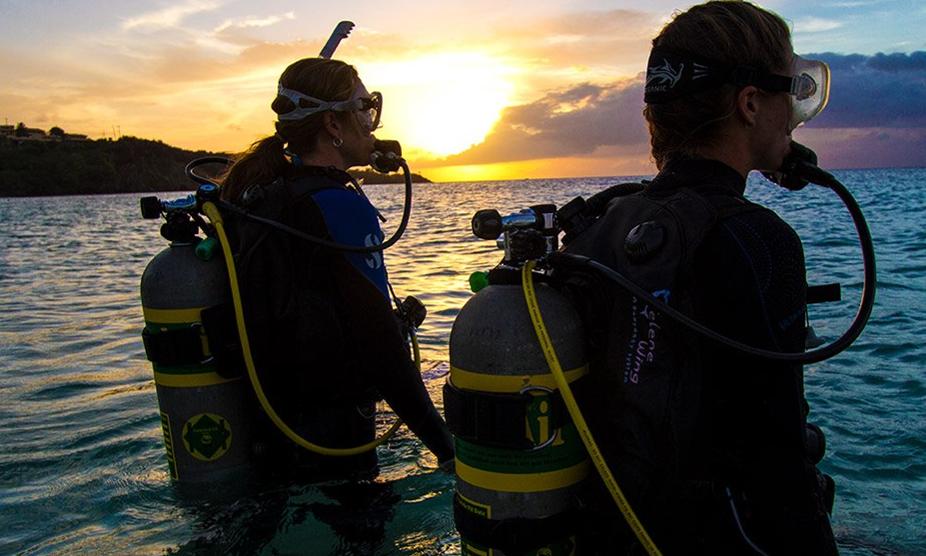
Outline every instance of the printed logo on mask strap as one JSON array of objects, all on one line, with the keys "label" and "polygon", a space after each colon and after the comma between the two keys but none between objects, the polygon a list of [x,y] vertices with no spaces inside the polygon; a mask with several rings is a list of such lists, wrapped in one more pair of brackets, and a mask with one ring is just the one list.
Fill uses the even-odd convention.
[{"label": "printed logo on mask strap", "polygon": [[647,91],[664,91],[672,88],[678,83],[682,76],[684,69],[684,63],[679,64],[678,69],[674,68],[668,59],[663,59],[663,63],[661,66],[649,67],[647,71],[647,78],[645,87]]}]

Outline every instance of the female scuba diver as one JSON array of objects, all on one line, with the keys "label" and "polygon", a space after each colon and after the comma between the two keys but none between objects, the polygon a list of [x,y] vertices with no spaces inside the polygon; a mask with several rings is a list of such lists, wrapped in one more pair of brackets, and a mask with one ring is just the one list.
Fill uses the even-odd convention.
[{"label": "female scuba diver", "polygon": [[[799,353],[805,350],[806,279],[802,246],[797,234],[773,212],[743,198],[749,171],[776,172],[789,154],[792,130],[824,108],[828,95],[828,68],[793,54],[789,30],[782,18],[745,1],[708,1],[675,16],[654,39],[646,76],[644,113],[651,135],[651,150],[659,172],[632,204],[613,203],[606,215],[567,250],[600,260],[713,330],[744,343],[769,350]],[[591,383],[581,404],[610,466],[646,530],[663,554],[836,554],[837,550],[828,516],[832,508],[834,482],[814,467],[822,456],[822,431],[808,424],[802,366],[750,356],[695,335],[618,288],[601,285],[597,294],[586,292],[581,302],[591,324]],[[605,494],[592,504],[610,515],[592,527],[606,553],[642,553],[642,549],[613,506]]]},{"label": "female scuba diver", "polygon": [[[452,439],[432,402],[411,359],[400,324],[390,307],[390,292],[382,251],[351,253],[319,245],[249,218],[240,218],[232,228],[244,308],[255,364],[269,401],[285,423],[309,442],[330,448],[351,448],[373,441],[376,429],[376,401],[381,397],[436,456],[441,465],[453,460]],[[381,107],[381,95],[367,92],[355,69],[344,62],[322,58],[306,58],[293,63],[282,74],[272,108],[277,115],[276,133],[258,142],[231,167],[223,180],[222,197],[253,214],[282,223],[317,238],[353,246],[375,246],[383,240],[375,209],[346,170],[354,166],[370,164]],[[378,470],[375,448],[354,456],[324,456],[309,452],[286,438],[255,404],[255,457],[266,470],[311,480],[372,478]]]}]

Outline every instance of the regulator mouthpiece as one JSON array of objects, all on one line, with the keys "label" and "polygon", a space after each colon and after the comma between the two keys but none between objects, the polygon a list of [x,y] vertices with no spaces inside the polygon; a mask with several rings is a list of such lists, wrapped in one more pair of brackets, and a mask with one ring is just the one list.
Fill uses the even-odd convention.
[{"label": "regulator mouthpiece", "polygon": [[372,168],[381,173],[388,173],[397,171],[401,168],[405,161],[402,157],[402,150],[398,141],[392,140],[376,140],[374,144],[374,150],[371,154],[370,159],[370,164]]},{"label": "regulator mouthpiece", "polygon": [[764,172],[765,177],[777,184],[790,190],[795,191],[802,189],[809,183],[814,183],[822,185],[830,185],[834,177],[817,166],[817,156],[814,151],[792,140],[790,147],[790,152],[785,158],[780,169],[775,172]]}]

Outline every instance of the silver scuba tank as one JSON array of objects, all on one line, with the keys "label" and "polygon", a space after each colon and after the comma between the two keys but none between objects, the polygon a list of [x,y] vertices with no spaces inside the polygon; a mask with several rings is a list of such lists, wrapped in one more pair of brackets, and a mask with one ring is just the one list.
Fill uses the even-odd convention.
[{"label": "silver scuba tank", "polygon": [[[454,321],[450,339],[450,376],[443,393],[447,422],[455,436],[456,472],[455,519],[465,554],[508,554],[541,551],[551,554],[573,554],[578,520],[578,493],[591,467],[585,447],[563,404],[531,322],[516,265],[502,264],[489,274],[489,285],[470,298]],[[539,282],[535,290],[542,315],[568,381],[573,383],[588,372],[581,319],[567,298],[548,285]]]},{"label": "silver scuba tank", "polygon": [[152,362],[170,477],[182,483],[218,480],[246,467],[251,443],[247,411],[247,379],[239,373],[235,376],[219,366],[203,324],[210,310],[231,303],[224,259],[218,249],[209,249],[209,241],[195,236],[195,225],[179,217],[175,217],[175,229],[170,231],[171,217],[161,231],[172,243],[148,263],[141,280],[141,298],[145,322],[143,337],[148,358]]}]

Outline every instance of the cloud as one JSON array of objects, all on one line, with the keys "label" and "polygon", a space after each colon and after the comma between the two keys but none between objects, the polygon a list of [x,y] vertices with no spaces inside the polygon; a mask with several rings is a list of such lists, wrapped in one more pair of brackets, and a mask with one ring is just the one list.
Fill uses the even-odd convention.
[{"label": "cloud", "polygon": [[[926,164],[926,51],[908,54],[842,55],[832,53],[809,55],[827,61],[833,70],[833,81],[830,101],[826,111],[796,133],[818,149],[823,162],[834,167],[887,166]],[[593,158],[620,147],[625,154],[648,152],[648,135],[642,113],[642,80],[636,79],[603,85],[585,83],[550,92],[538,100],[506,109],[498,123],[483,142],[460,154],[426,164],[466,165],[572,156]]]},{"label": "cloud", "polygon": [[562,90],[550,92],[537,101],[505,109],[501,118],[484,142],[466,151],[443,160],[441,164],[456,165],[479,164],[499,162],[584,155],[589,155],[602,148],[616,146],[637,146],[648,142],[642,118],[642,81],[636,80],[608,85],[582,84]]},{"label": "cloud", "polygon": [[260,17],[251,16],[244,18],[232,20],[226,20],[214,29],[214,33],[218,34],[231,28],[238,29],[259,28],[268,27],[287,20],[295,20],[295,13],[291,11],[283,14],[268,16],[260,18]]},{"label": "cloud", "polygon": [[818,155],[821,166],[827,168],[913,167],[926,167],[926,128],[903,129],[889,128],[800,128],[795,137],[799,142],[811,146]]},{"label": "cloud", "polygon": [[144,29],[163,29],[176,27],[184,18],[198,13],[217,10],[221,5],[219,2],[211,0],[187,0],[185,3],[150,12],[125,20],[122,25],[123,30]]},{"label": "cloud", "polygon": [[926,52],[915,52],[911,54],[844,55],[830,53],[809,55],[808,57],[822,59],[832,67],[831,97],[828,106],[820,116],[809,123],[808,127],[823,128],[911,128],[926,127]]},{"label": "cloud", "polygon": [[813,17],[809,17],[795,21],[794,28],[794,33],[817,33],[829,31],[842,27],[843,23],[839,21]]}]

